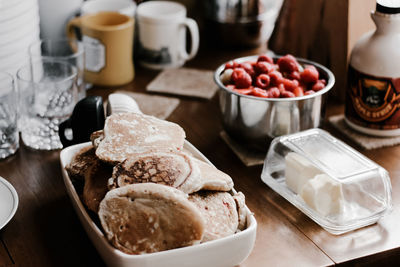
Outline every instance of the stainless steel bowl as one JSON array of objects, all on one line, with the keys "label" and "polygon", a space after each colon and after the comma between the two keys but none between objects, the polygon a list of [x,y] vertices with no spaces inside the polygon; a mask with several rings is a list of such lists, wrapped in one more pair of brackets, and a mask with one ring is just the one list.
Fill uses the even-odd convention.
[{"label": "stainless steel bowl", "polygon": [[[314,65],[320,73],[320,77],[327,80],[327,84],[325,88],[315,93],[315,94],[292,98],[262,98],[239,94],[225,87],[221,81],[220,76],[224,69],[225,63],[218,67],[214,74],[214,79],[219,88],[219,98],[220,108],[222,115],[222,120],[224,128],[230,137],[241,143],[263,151],[267,151],[269,141],[275,137],[317,127],[319,126],[324,113],[324,103],[326,94],[333,86],[335,82],[335,78],[332,72],[325,67],[314,62],[303,59],[297,58],[298,62],[302,64]],[[249,60],[257,60],[258,56],[242,57],[234,60],[240,63]]]},{"label": "stainless steel bowl", "polygon": [[223,46],[246,47],[255,47],[266,43],[272,33],[275,26],[275,22],[278,16],[284,0],[207,0],[202,2],[204,6],[205,16],[206,30],[212,40],[218,40],[217,43]]}]

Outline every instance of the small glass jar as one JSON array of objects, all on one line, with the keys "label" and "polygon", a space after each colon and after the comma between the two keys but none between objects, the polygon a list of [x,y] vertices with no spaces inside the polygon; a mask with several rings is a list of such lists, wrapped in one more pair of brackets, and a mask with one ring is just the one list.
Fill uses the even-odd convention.
[{"label": "small glass jar", "polygon": [[400,51],[399,47],[400,41],[400,1],[377,0],[376,11],[371,12],[371,16],[376,26],[376,30],[365,34],[358,41],[352,50],[348,73],[348,83],[346,95],[345,122],[352,128],[363,133],[378,136],[400,136]]}]

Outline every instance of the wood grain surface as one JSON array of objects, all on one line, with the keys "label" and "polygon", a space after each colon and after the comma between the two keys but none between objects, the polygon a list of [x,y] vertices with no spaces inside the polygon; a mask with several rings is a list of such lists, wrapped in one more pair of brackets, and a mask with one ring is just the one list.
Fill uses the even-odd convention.
[{"label": "wood grain surface", "polygon": [[[258,225],[256,244],[251,254],[241,266],[325,266],[340,263],[347,265],[371,265],[392,264],[400,261],[400,228],[398,227],[400,219],[400,182],[396,181],[400,173],[400,166],[398,162],[400,155],[400,147],[393,147],[370,151],[361,151],[366,155],[388,170],[392,178],[394,207],[392,213],[374,225],[340,236],[333,236],[325,231],[262,182],[260,178],[261,166],[245,167],[218,135],[222,129],[219,114],[218,99],[216,95],[212,100],[207,100],[180,96],[181,103],[168,119],[181,125],[186,132],[188,140],[194,145],[220,169],[230,175],[235,183],[235,188],[245,194],[248,207],[254,212]],[[21,146],[16,155],[0,163],[0,175],[13,184],[19,195],[19,207],[14,217],[6,227],[0,230],[0,266],[41,266],[104,266],[105,264],[89,240],[76,215],[66,193],[60,170],[59,151],[45,152],[33,151]],[[211,45],[203,44],[199,55],[185,66],[214,70],[220,64],[235,57],[251,55],[264,52],[264,48],[242,51],[214,49]],[[88,94],[105,96],[117,90],[125,90],[135,92],[145,92],[145,86],[159,73],[136,66],[136,77],[132,83],[118,88],[94,88],[89,90]],[[328,115],[342,112],[342,107],[329,103]],[[327,127],[333,134],[346,141],[340,134]]]}]

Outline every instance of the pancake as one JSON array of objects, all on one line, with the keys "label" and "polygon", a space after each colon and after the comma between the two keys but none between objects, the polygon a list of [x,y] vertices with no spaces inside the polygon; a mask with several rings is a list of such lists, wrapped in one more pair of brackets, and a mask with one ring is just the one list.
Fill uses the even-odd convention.
[{"label": "pancake", "polygon": [[194,158],[182,152],[152,152],[143,155],[131,157],[114,167],[113,175],[109,182],[109,189],[121,187],[128,184],[152,182],[171,186],[181,190],[186,193],[189,194],[202,190],[229,191],[233,188],[233,181],[228,175],[220,171],[214,167],[204,162]]},{"label": "pancake", "polygon": [[[158,119],[152,116],[134,113],[117,113],[109,116],[106,120],[103,132],[103,137],[98,143],[96,151],[96,155],[102,160],[109,163],[119,163],[132,156],[153,151],[174,151],[182,149],[185,137],[183,129],[177,124],[163,120]],[[96,145],[98,139],[96,137]]]},{"label": "pancake", "polygon": [[109,189],[121,187],[129,184],[142,183],[156,183],[174,187],[188,194],[199,190],[202,186],[199,174],[199,168],[193,161],[191,157],[181,152],[151,152],[147,154],[132,156],[114,167],[112,178],[109,183]]},{"label": "pancake", "polygon": [[79,152],[75,154],[71,161],[65,168],[68,174],[72,181],[84,181],[85,173],[89,167],[95,163],[97,159],[96,155],[95,154],[95,150],[91,145],[90,147],[86,147],[82,148]]},{"label": "pancake", "polygon": [[235,201],[231,195],[226,192],[204,191],[200,191],[189,196],[189,200],[197,206],[201,213],[205,221],[205,233],[202,242],[205,242],[217,239],[234,234],[238,227],[238,216]]},{"label": "pancake", "polygon": [[233,198],[234,198],[236,204],[238,215],[238,230],[242,230],[241,231],[245,229],[247,225],[247,211],[245,205],[245,197],[243,193],[241,192],[237,192],[239,193],[234,194]]},{"label": "pancake", "polygon": [[113,167],[97,159],[87,170],[85,173],[85,181],[82,195],[82,199],[87,208],[92,211],[96,213],[98,212],[98,208],[101,201],[104,197],[108,190],[108,180],[111,176]]},{"label": "pancake", "polygon": [[99,130],[94,132],[90,135],[90,139],[92,143],[93,147],[95,147],[97,149],[98,146],[103,139],[104,137],[104,132],[103,130]]},{"label": "pancake", "polygon": [[230,176],[211,165],[203,161],[193,158],[195,162],[198,166],[200,171],[201,185],[202,183],[201,190],[227,191],[232,190],[234,184]]},{"label": "pancake", "polygon": [[101,202],[98,214],[107,238],[113,246],[128,254],[142,254],[149,253],[193,245],[198,243],[202,240],[204,231],[204,220],[199,210],[187,199],[187,195],[181,191],[169,186],[151,183],[136,184],[129,185],[109,191]]}]

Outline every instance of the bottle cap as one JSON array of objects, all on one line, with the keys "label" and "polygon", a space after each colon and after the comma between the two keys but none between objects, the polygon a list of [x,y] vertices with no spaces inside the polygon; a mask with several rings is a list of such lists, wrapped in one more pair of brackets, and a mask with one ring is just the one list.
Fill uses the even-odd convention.
[{"label": "bottle cap", "polygon": [[377,0],[376,3],[376,11],[381,13],[388,14],[395,14],[400,13],[400,0]]}]

